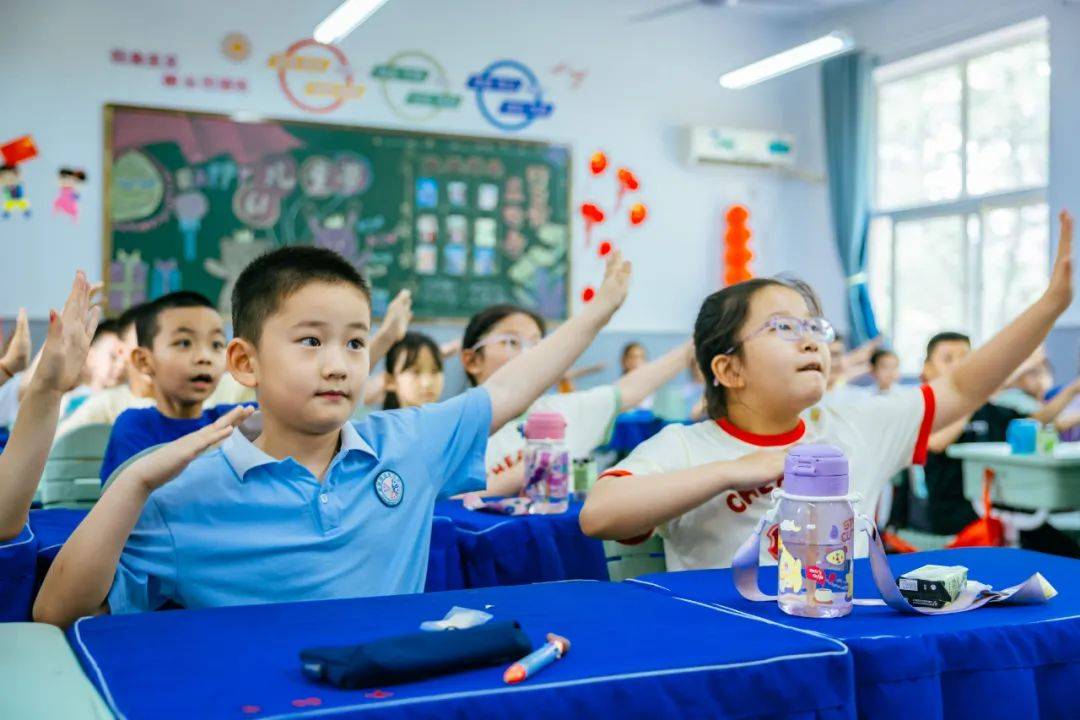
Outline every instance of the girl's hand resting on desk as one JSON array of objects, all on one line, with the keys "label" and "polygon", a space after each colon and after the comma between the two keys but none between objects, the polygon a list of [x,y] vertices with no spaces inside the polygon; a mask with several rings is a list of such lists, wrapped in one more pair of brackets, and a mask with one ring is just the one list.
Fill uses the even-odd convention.
[{"label": "girl's hand resting on desk", "polygon": [[169,443],[143,457],[124,470],[116,480],[117,484],[122,483],[134,483],[142,485],[148,493],[160,488],[176,477],[196,458],[204,452],[226,439],[236,427],[253,414],[255,408],[248,406],[237,406],[212,424]]}]

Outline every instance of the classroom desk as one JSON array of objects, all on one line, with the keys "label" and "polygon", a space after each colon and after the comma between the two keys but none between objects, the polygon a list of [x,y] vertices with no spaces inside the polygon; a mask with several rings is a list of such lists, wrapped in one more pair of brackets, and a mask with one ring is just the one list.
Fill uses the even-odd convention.
[{"label": "classroom desk", "polygon": [[454,523],[464,574],[464,586],[473,588],[497,585],[511,585],[562,580],[583,579],[608,580],[607,565],[602,541],[584,536],[577,521],[583,503],[573,501],[566,513],[555,515],[535,515],[507,516],[468,510],[457,500],[444,500],[435,503],[435,517],[447,517]]},{"label": "classroom desk", "polygon": [[963,461],[964,495],[974,502],[982,499],[984,470],[989,467],[995,474],[992,489],[992,498],[996,503],[1026,510],[1066,511],[1080,509],[1080,454],[1054,456],[1010,454],[1008,443],[963,443],[950,446],[946,455]]},{"label": "classroom desk", "polygon": [[[901,614],[886,607],[856,606],[848,617],[836,619],[810,619],[782,614],[775,602],[754,602],[743,599],[733,585],[730,569],[650,574],[627,582],[685,598],[717,604],[791,627],[815,631],[844,642],[853,652],[858,716],[867,720],[939,720],[955,718],[1077,718],[1080,714],[1075,692],[1080,685],[1080,561],[1008,548],[973,548],[888,556],[896,574],[928,563],[968,566],[971,578],[1002,588],[1019,582],[1039,570],[1061,593],[1045,605],[987,607],[964,613],[932,617]],[[877,597],[867,559],[856,560],[855,595],[862,598]],[[772,595],[776,590],[776,567],[761,568],[761,588]]]},{"label": "classroom desk", "polygon": [[[117,717],[168,719],[347,717],[399,718],[607,718],[712,717],[828,720],[853,717],[852,656],[840,642],[619,583],[576,581],[413,595],[83,618],[67,634],[84,669]],[[412,683],[351,691],[314,682],[302,674],[297,653],[310,646],[353,644],[415,631],[423,620],[440,618],[453,606],[485,608],[499,620],[518,620],[536,646],[549,631],[567,636],[573,645],[567,655],[534,678],[514,687],[502,684],[502,665]]]}]

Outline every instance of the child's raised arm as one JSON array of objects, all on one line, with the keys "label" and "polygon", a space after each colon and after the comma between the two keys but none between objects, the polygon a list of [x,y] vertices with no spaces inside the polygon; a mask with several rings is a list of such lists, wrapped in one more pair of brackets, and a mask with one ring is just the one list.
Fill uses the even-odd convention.
[{"label": "child's raised arm", "polygon": [[33,607],[34,620],[65,627],[84,615],[97,614],[107,609],[105,605],[124,546],[136,524],[151,493],[177,476],[201,453],[228,437],[235,427],[253,413],[251,406],[237,406],[212,424],[161,447],[133,463],[119,474],[64,545],[48,573]]},{"label": "child's raised arm", "polygon": [[30,506],[54,438],[62,395],[78,383],[101,311],[92,304],[92,295],[98,288],[90,285],[83,273],[78,272],[61,314],[51,311],[47,339],[22,401],[6,450],[0,457],[0,541],[16,537],[27,521]]},{"label": "child's raised arm", "polygon": [[658,358],[624,375],[616,382],[621,400],[621,410],[636,407],[649,396],[688,367],[694,361],[694,348],[692,340],[688,340]]},{"label": "child's raised arm", "polygon": [[1060,214],[1060,233],[1056,257],[1048,287],[1040,298],[984,345],[972,353],[948,375],[937,379],[931,384],[936,402],[933,430],[940,430],[982,405],[1007,379],[1014,370],[1031,355],[1047,336],[1057,318],[1068,308],[1073,299],[1072,264],[1073,217],[1064,209]]},{"label": "child's raised arm", "polygon": [[549,336],[529,351],[521,354],[494,373],[483,385],[491,395],[492,411],[491,432],[495,432],[508,422],[516,418],[559,379],[589,345],[625,300],[631,276],[631,264],[623,259],[618,251],[609,256],[603,283],[592,301]]}]

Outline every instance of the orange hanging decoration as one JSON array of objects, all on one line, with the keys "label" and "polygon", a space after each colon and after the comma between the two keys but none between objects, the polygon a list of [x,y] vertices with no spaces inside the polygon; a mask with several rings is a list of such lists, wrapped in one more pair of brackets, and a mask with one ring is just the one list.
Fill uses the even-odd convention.
[{"label": "orange hanging decoration", "polygon": [[598,249],[598,253],[600,257],[604,257],[608,255],[612,250],[612,246],[611,241],[606,241],[601,242]]},{"label": "orange hanging decoration", "polygon": [[752,235],[746,223],[749,217],[749,211],[742,205],[734,205],[728,209],[725,215],[727,227],[724,237],[724,267],[724,285],[732,285],[749,279],[753,277],[749,264],[753,257],[753,253],[749,250],[749,242]]},{"label": "orange hanging decoration", "polygon": [[629,216],[630,223],[635,226],[642,224],[645,220],[647,216],[647,208],[645,204],[641,203],[636,203],[631,206]]},{"label": "orange hanging decoration", "polygon": [[599,175],[607,168],[608,162],[606,155],[601,151],[597,151],[591,156],[590,163],[590,169],[593,175]]},{"label": "orange hanging decoration", "polygon": [[621,205],[622,199],[627,192],[639,190],[640,184],[636,176],[628,169],[624,167],[617,171],[618,186],[615,206],[617,210]]},{"label": "orange hanging decoration", "polygon": [[584,303],[589,303],[594,299],[595,295],[595,290],[590,286],[586,286],[582,294],[582,299]]}]

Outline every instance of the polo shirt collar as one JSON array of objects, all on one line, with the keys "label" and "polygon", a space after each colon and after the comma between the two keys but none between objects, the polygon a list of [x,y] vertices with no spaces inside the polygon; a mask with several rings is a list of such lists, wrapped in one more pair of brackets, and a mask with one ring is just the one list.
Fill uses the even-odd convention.
[{"label": "polo shirt collar", "polygon": [[[297,462],[290,457],[279,461],[256,446],[252,441],[262,431],[261,411],[255,413],[239,427],[235,428],[222,445],[223,454],[239,478],[243,481],[251,470],[266,465],[273,465],[285,462]],[[376,456],[374,449],[362,438],[351,421],[347,421],[341,428],[341,449],[329,465],[328,472],[349,453],[354,451],[366,453],[372,456]]]}]

